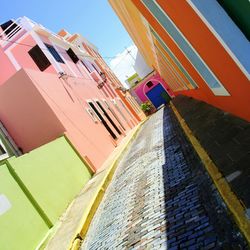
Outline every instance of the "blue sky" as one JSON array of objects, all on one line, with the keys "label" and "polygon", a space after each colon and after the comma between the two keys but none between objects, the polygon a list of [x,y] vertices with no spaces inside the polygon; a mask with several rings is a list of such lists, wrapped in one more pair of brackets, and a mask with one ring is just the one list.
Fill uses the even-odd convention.
[{"label": "blue sky", "polygon": [[107,0],[73,0],[69,1],[61,0],[14,0],[10,1],[6,0],[1,0],[0,17],[0,24],[10,19],[22,16],[26,16],[35,21],[41,24],[54,32],[58,32],[63,27],[71,33],[80,33],[99,48],[100,53],[105,57],[114,56],[124,51],[125,46],[130,46],[133,42],[129,36],[116,15],[113,11]]}]

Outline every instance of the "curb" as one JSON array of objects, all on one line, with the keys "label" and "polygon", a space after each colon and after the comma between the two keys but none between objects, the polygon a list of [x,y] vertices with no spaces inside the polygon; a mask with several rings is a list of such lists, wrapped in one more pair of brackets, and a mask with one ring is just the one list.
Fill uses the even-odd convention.
[{"label": "curb", "polygon": [[102,183],[99,188],[98,192],[93,202],[90,207],[86,218],[85,218],[79,223],[79,227],[75,234],[74,238],[71,242],[70,246],[67,248],[70,250],[79,250],[81,245],[81,243],[84,239],[86,235],[89,228],[91,222],[95,214],[95,213],[101,202],[106,190],[111,182],[118,165],[118,164],[122,157],[124,153],[128,150],[128,146],[133,142],[140,130],[142,126],[148,119],[146,118],[145,120],[140,123],[129,140],[119,154],[115,159],[111,165]]},{"label": "curb", "polygon": [[177,110],[171,101],[170,106],[173,111],[183,130],[203,163],[206,169],[227,206],[233,215],[236,222],[249,244],[250,242],[250,221],[246,217],[245,212],[245,208],[241,202],[231,189],[229,185],[212,160],[196,138],[186,123]]}]

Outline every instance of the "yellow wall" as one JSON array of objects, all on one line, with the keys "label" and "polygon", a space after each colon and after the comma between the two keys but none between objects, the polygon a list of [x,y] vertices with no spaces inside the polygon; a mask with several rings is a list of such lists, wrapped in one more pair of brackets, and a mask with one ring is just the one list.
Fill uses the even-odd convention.
[{"label": "yellow wall", "polygon": [[149,66],[152,66],[158,70],[157,65],[155,58],[154,52],[152,50],[152,45],[149,38],[148,39],[147,27],[144,25],[141,14],[139,12],[132,2],[131,0],[122,1],[120,0],[109,0],[110,3],[116,13],[119,17],[128,32],[134,41],[137,47]]}]

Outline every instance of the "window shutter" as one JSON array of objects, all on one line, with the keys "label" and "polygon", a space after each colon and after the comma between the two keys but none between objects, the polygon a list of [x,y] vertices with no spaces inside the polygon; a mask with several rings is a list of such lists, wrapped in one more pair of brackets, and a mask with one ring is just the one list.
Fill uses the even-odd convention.
[{"label": "window shutter", "polygon": [[38,45],[35,46],[28,52],[31,57],[34,61],[40,70],[43,71],[48,68],[51,64],[47,57],[46,56]]},{"label": "window shutter", "polygon": [[80,60],[79,59],[72,49],[70,48],[66,51],[67,53],[74,63],[76,63]]},{"label": "window shutter", "polygon": [[45,45],[48,49],[51,54],[57,62],[64,63],[65,63],[59,54],[53,46],[45,43]]}]

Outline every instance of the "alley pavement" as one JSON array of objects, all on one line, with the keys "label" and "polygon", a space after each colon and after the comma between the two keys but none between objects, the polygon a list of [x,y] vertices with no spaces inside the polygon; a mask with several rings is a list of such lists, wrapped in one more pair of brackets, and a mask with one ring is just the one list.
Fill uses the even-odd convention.
[{"label": "alley pavement", "polygon": [[91,249],[180,249],[249,249],[245,240],[232,219],[231,215],[195,152],[182,131],[171,109],[167,108],[158,111],[143,125],[140,132],[128,151],[119,164],[115,174],[93,219],[81,248],[82,250]]}]

